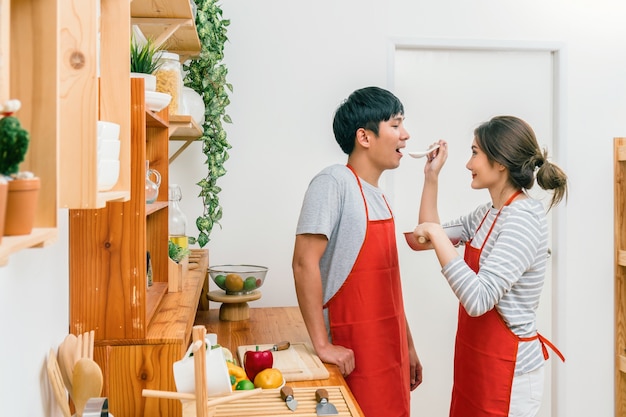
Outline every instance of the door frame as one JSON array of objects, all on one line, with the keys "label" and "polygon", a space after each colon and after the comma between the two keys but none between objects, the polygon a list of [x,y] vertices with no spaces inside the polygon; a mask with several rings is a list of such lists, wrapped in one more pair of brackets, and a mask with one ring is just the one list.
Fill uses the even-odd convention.
[{"label": "door frame", "polygon": [[[553,103],[553,114],[552,127],[554,159],[559,161],[559,165],[567,172],[566,107],[565,93],[566,89],[566,46],[563,42],[541,41],[482,40],[424,38],[391,38],[388,43],[387,70],[387,87],[392,91],[394,90],[395,54],[398,49],[432,50],[443,51],[497,51],[518,52],[528,51],[539,52],[548,52],[552,55]],[[554,342],[563,353],[567,351],[566,325],[567,299],[567,280],[559,277],[567,277],[567,212],[563,204],[553,209],[551,246],[552,250],[552,325],[550,331]],[[551,416],[558,417],[565,412],[566,396],[566,366],[551,366],[553,383],[550,389],[551,399]]]}]

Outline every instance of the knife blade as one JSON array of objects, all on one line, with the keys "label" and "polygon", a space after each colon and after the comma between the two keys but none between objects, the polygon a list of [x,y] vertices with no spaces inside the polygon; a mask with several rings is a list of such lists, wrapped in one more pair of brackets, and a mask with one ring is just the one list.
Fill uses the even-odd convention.
[{"label": "knife blade", "polygon": [[270,350],[273,351],[280,351],[288,349],[290,346],[290,342],[288,341],[281,341],[273,346]]},{"label": "knife blade", "polygon": [[321,388],[317,389],[315,393],[317,405],[316,406],[316,412],[318,416],[338,415],[338,412],[335,406],[328,401],[329,395],[326,389]]},{"label": "knife blade", "polygon": [[286,385],[281,388],[280,392],[281,398],[285,401],[287,406],[291,411],[295,411],[297,407],[298,403],[296,399],[294,398],[293,389],[289,386]]}]

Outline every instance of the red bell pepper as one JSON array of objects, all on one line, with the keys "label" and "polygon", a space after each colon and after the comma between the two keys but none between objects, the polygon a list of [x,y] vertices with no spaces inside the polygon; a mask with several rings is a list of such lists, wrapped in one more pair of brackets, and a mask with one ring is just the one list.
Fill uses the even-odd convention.
[{"label": "red bell pepper", "polygon": [[269,350],[259,351],[259,345],[256,346],[256,351],[246,351],[244,357],[244,368],[248,377],[253,382],[256,375],[263,370],[268,368],[272,368],[273,364],[273,353]]}]

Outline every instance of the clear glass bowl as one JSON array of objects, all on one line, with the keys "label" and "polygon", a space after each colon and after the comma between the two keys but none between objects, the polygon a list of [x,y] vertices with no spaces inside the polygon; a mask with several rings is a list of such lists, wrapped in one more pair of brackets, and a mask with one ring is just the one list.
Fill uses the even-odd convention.
[{"label": "clear glass bowl", "polygon": [[267,267],[255,265],[218,265],[209,267],[208,271],[211,278],[219,288],[225,291],[229,295],[238,295],[250,293],[258,289],[263,285],[268,269]]}]

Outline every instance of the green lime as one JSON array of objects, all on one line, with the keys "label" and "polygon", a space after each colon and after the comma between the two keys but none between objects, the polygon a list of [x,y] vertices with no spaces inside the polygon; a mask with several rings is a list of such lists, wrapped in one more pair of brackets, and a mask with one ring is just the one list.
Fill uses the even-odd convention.
[{"label": "green lime", "polygon": [[235,389],[238,390],[250,390],[255,389],[255,386],[253,382],[247,379],[240,380],[237,384]]},{"label": "green lime", "polygon": [[243,289],[246,291],[250,291],[256,289],[257,285],[256,284],[256,278],[252,276],[249,277],[245,279]]},{"label": "green lime", "polygon": [[214,279],[214,281],[218,287],[224,290],[226,290],[225,282],[226,280],[226,276],[224,275],[217,275]]}]

